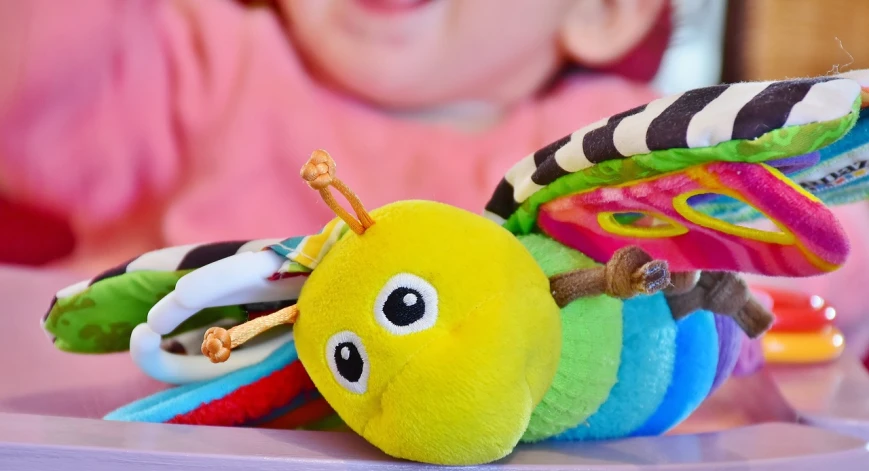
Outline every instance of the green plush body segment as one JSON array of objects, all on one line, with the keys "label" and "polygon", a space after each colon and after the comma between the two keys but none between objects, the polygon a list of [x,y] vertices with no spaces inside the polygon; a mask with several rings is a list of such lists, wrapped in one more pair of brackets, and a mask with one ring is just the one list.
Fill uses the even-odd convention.
[{"label": "green plush body segment", "polygon": [[[190,270],[173,272],[145,271],[133,272],[101,280],[80,293],[67,298],[59,299],[51,309],[44,326],[45,330],[55,338],[54,346],[65,352],[95,354],[119,352],[129,350],[130,335],[136,326],[147,321],[148,312],[161,299],[174,290],[177,281]],[[239,306],[207,308],[181,324],[170,336],[211,325],[222,319],[236,319],[240,322],[246,321],[246,315]]]},{"label": "green plush body segment", "polygon": [[839,119],[773,130],[756,139],[727,141],[711,147],[695,148],[675,148],[660,150],[624,159],[609,160],[564,176],[536,192],[523,203],[504,224],[505,228],[516,234],[529,234],[536,226],[537,214],[540,206],[557,198],[595,189],[599,187],[617,185],[679,171],[697,165],[716,161],[758,163],[813,152],[834,142],[849,132],[859,118],[860,98],[854,104],[852,112]]},{"label": "green plush body segment", "polygon": [[[540,403],[532,413],[529,425],[522,438],[523,442],[533,442],[551,437],[580,424],[593,414],[607,398],[611,389],[616,383],[622,348],[622,301],[604,295],[596,297],[576,300],[561,310],[562,328],[562,351],[558,369],[552,384]],[[597,266],[595,262],[582,254],[540,234],[531,234],[518,237],[548,276],[576,269]]]}]

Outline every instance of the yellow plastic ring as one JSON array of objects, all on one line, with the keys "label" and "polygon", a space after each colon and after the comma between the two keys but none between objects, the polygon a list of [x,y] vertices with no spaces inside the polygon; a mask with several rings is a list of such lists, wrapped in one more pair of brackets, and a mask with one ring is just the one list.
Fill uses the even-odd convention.
[{"label": "yellow plastic ring", "polygon": [[827,326],[820,330],[808,333],[802,332],[798,333],[792,332],[767,332],[761,339],[765,360],[770,363],[789,364],[806,364],[826,362],[836,359],[842,354],[845,344],[843,334],[835,326]]}]

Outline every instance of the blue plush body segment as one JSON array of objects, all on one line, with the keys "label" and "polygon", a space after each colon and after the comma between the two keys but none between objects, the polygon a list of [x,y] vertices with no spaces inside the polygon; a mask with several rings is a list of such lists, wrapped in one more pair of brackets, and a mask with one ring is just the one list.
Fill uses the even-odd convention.
[{"label": "blue plush body segment", "polygon": [[136,422],[164,423],[179,415],[189,413],[202,405],[222,398],[242,387],[260,380],[298,359],[294,342],[290,341],[281,346],[262,362],[233,372],[212,380],[185,385],[163,391],[115,410],[104,417],[105,420]]},{"label": "blue plush body segment", "polygon": [[648,420],[663,401],[669,389],[677,356],[677,324],[673,318],[664,296],[660,293],[652,296],[641,296],[624,301],[623,309],[623,348],[616,382],[608,398],[594,414],[585,422],[556,436],[553,440],[590,440],[625,437],[629,435]]},{"label": "blue plush body segment", "polygon": [[[688,417],[709,394],[714,380],[719,359],[719,347],[718,334],[713,313],[706,311],[697,311],[677,322],[678,330],[676,341],[676,361],[671,383],[664,399],[651,417],[630,435],[637,436],[659,435],[666,432]],[[637,392],[638,397],[643,392]]]}]

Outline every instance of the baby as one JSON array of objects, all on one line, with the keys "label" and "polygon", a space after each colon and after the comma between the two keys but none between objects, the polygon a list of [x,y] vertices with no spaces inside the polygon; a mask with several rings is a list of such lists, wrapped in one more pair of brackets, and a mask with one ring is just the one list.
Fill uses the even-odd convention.
[{"label": "baby", "polygon": [[298,170],[314,148],[324,148],[340,159],[342,176],[373,208],[399,199],[433,199],[479,213],[502,175],[519,158],[588,123],[656,98],[648,87],[611,74],[578,73],[559,81],[559,75],[569,64],[589,68],[609,66],[636,48],[665,12],[667,0],[277,0],[263,9],[224,0],[78,0],[74,2],[0,0],[0,155],[0,191],[67,215],[75,226],[79,245],[71,265],[90,274],[156,247],[209,241],[301,235],[317,232],[332,216],[298,180]]},{"label": "baby", "polygon": [[[271,0],[263,9],[227,0],[27,0],[0,0],[0,192],[48,208],[71,219],[77,231],[78,251],[67,264],[89,276],[133,256],[158,247],[208,241],[302,235],[317,232],[332,215],[298,180],[298,170],[314,149],[325,148],[341,161],[341,176],[373,208],[399,199],[433,199],[479,213],[504,172],[523,156],[591,122],[657,98],[650,88],[614,74],[590,73],[613,64],[635,50],[667,12],[668,0]],[[868,256],[865,245],[866,204],[840,210],[854,242],[855,254],[842,272],[816,279],[776,281],[828,297],[847,315],[863,314],[859,283]],[[584,72],[561,74],[578,65]]]}]

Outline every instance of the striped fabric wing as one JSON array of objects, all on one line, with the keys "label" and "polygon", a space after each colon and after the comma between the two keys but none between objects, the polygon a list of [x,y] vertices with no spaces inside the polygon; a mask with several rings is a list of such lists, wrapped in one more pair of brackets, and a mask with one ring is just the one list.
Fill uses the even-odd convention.
[{"label": "striped fabric wing", "polygon": [[[148,312],[160,299],[173,290],[179,278],[193,270],[239,253],[262,250],[281,239],[248,240],[178,246],[149,252],[89,279],[58,291],[41,323],[57,349],[77,353],[108,353],[128,350],[130,334],[135,326],[146,321]],[[226,320],[245,321],[247,314],[241,306],[207,308],[181,325],[173,335]]]},{"label": "striped fabric wing", "polygon": [[509,170],[486,207],[486,215],[515,233],[528,233],[536,227],[538,211],[541,205],[560,197],[602,187],[624,184],[682,170],[700,164],[723,161],[780,164],[788,164],[786,158],[810,154],[838,140],[855,125],[861,103],[861,86],[856,80],[843,77],[823,77],[775,82],[742,83],[707,87],[660,99],[585,127],[526,157]]}]

